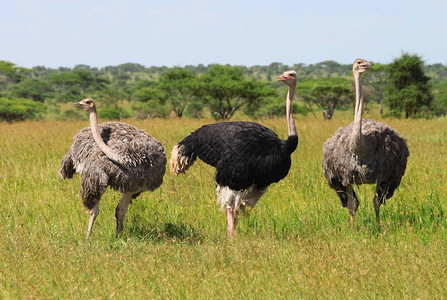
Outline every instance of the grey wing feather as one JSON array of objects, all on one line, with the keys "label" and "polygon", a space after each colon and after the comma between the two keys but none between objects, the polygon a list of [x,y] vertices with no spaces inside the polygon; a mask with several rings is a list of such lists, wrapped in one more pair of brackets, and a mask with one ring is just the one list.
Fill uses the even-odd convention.
[{"label": "grey wing feather", "polygon": [[[108,146],[119,154],[127,164],[123,165],[118,164],[108,159],[95,142],[89,127],[84,128],[74,137],[74,141],[69,152],[64,157],[61,162],[61,169],[60,174],[65,178],[71,178],[74,172],[80,173],[83,178],[83,186],[89,179],[94,186],[96,181],[90,173],[94,173],[97,177],[99,172],[93,172],[92,165],[93,165],[109,177],[107,184],[111,187],[121,192],[134,193],[138,193],[147,190],[154,190],[162,184],[166,166],[166,155],[163,147],[160,142],[140,129],[125,123],[117,122],[107,122],[99,125],[102,139]],[[101,193],[103,183],[97,186],[98,193]]]},{"label": "grey wing feather", "polygon": [[336,188],[340,183],[344,186],[351,184],[368,184],[385,182],[393,190],[398,186],[406,168],[406,164],[409,153],[408,147],[405,140],[397,132],[387,125],[369,120],[364,120],[362,124],[363,128],[362,133],[368,142],[369,148],[369,152],[361,159],[357,158],[349,148],[349,140],[351,136],[352,128],[352,122],[348,127],[338,129],[334,136],[326,141],[323,148],[323,167],[327,181],[332,188]]},{"label": "grey wing feather", "polygon": [[75,168],[71,155],[71,151],[64,156],[61,162],[61,166],[59,172],[60,175],[62,179],[69,179],[73,178],[74,173],[76,172]]}]

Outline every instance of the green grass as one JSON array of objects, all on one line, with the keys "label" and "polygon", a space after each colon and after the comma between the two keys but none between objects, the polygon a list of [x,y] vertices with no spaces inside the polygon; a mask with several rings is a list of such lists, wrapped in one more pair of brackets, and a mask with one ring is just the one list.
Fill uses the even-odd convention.
[{"label": "green grass", "polygon": [[[282,182],[272,185],[256,207],[240,218],[237,236],[232,240],[226,239],[226,218],[215,201],[214,169],[199,161],[184,175],[176,176],[166,173],[163,186],[152,193],[143,193],[130,207],[126,217],[124,233],[118,238],[114,238],[115,227],[114,210],[120,195],[110,189],[101,199],[101,211],[90,239],[85,239],[88,217],[78,196],[80,177],[64,181],[58,177],[59,161],[72,144],[72,137],[88,122],[30,122],[0,125],[0,298],[89,298],[202,299],[217,298],[228,299],[327,298],[332,299],[399,298],[416,299],[445,298],[447,294],[447,213],[445,189],[447,177],[447,120],[383,120],[406,137],[410,147],[410,155],[406,174],[399,189],[381,210],[382,228],[377,230],[372,202],[374,186],[362,186],[357,189],[361,202],[354,231],[350,229],[348,211],[340,207],[338,198],[325,181],[321,167],[322,145],[338,128],[351,122],[348,115],[328,122],[309,117],[296,116],[300,140],[289,175]],[[172,147],[191,131],[209,121],[197,120],[160,120],[138,121],[127,121],[149,132],[163,143],[169,158]],[[261,121],[284,138],[286,134],[286,125],[283,119]]]}]

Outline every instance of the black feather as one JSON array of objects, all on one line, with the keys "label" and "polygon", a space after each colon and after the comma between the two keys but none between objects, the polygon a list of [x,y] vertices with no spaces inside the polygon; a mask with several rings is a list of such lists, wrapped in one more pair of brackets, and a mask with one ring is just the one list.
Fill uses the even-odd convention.
[{"label": "black feather", "polygon": [[292,136],[285,140],[281,140],[275,132],[259,124],[251,122],[222,122],[201,127],[192,133],[178,144],[179,149],[182,149],[182,155],[189,157],[193,162],[197,156],[204,162],[216,168],[216,182],[220,185],[229,187],[234,190],[242,190],[254,185],[261,187],[265,187],[284,178],[288,174],[291,164],[290,154],[296,149],[298,142],[298,136]]}]

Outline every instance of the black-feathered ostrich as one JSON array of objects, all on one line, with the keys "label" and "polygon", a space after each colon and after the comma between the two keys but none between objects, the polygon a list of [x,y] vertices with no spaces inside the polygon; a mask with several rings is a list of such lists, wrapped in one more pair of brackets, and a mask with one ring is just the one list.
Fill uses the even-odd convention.
[{"label": "black-feathered ostrich", "polygon": [[206,163],[216,168],[217,198],[222,208],[227,210],[228,233],[230,237],[234,235],[237,222],[238,213],[240,209],[247,205],[254,207],[257,202],[266,191],[270,184],[280,181],[287,175],[291,165],[291,156],[298,144],[298,137],[292,114],[292,102],[297,81],[296,71],[288,71],[278,77],[281,81],[289,86],[286,102],[286,115],[288,127],[288,140],[282,140],[271,130],[259,124],[251,122],[223,122],[203,126],[192,133],[180,142],[173,148],[170,163],[170,169],[175,174],[183,173],[193,164],[197,157]]},{"label": "black-feathered ostrich", "polygon": [[370,120],[362,120],[363,106],[363,89],[361,83],[361,75],[370,69],[372,65],[363,59],[356,59],[353,65],[353,73],[355,81],[356,97],[354,121],[347,127],[339,129],[323,146],[323,169],[329,186],[337,192],[343,207],[347,207],[350,213],[351,226],[354,227],[354,217],[359,205],[359,200],[353,189],[353,185],[370,184],[376,184],[376,193],[373,199],[377,223],[380,223],[379,213],[381,204],[387,199],[391,198],[399,185],[405,172],[409,151],[406,141],[394,130],[390,126]]},{"label": "black-feathered ostrich", "polygon": [[98,125],[96,107],[93,99],[87,98],[75,104],[75,106],[89,112],[90,126],[83,129],[74,137],[74,141],[69,152],[63,158],[61,162],[60,174],[63,179],[72,178],[75,172],[80,173],[82,178],[80,194],[84,205],[90,212],[90,216],[87,233],[87,239],[91,234],[94,222],[99,213],[99,202],[102,195],[106,190],[108,186],[120,192],[122,197],[117,206],[115,214],[116,220],[116,236],[123,230],[123,222],[128,206],[133,198],[137,197],[141,192],[154,190],[162,184],[167,162],[165,151],[160,142],[143,131],[131,125],[119,122],[108,122]]}]

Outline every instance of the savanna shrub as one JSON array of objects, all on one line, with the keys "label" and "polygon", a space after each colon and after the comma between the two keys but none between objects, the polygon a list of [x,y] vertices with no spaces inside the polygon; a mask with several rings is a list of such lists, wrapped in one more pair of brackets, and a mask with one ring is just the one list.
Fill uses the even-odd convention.
[{"label": "savanna shrub", "polygon": [[22,121],[28,119],[41,119],[43,114],[45,111],[45,107],[42,103],[27,99],[20,98],[10,99],[4,98],[0,98],[0,119],[5,120],[8,122],[17,121]]}]

